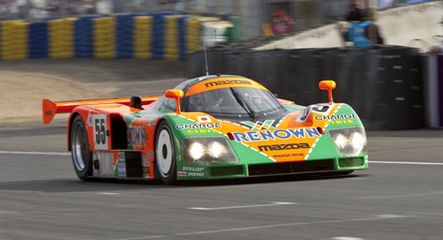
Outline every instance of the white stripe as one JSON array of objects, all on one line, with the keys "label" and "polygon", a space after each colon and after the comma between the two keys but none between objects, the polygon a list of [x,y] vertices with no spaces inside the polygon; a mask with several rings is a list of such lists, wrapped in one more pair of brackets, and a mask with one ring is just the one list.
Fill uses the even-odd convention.
[{"label": "white stripe", "polygon": [[0,150],[0,154],[8,154],[25,155],[50,155],[63,156],[67,156],[71,154],[68,152],[45,152],[27,151],[4,151]]},{"label": "white stripe", "polygon": [[96,194],[105,195],[118,195],[121,193],[111,192],[100,192]]},{"label": "white stripe", "polygon": [[344,236],[340,236],[331,238],[333,240],[363,240],[363,238],[352,237]]},{"label": "white stripe", "polygon": [[395,164],[412,165],[428,165],[439,166],[443,166],[443,163],[433,162],[414,162],[396,161],[369,161],[369,163],[380,164]]},{"label": "white stripe", "polygon": [[353,222],[376,221],[385,220],[399,218],[407,218],[412,216],[398,215],[376,215],[376,216],[365,218],[346,219],[340,220],[329,220],[306,222],[297,222],[277,224],[264,225],[245,227],[232,228],[228,228],[216,230],[211,230],[191,232],[180,233],[164,235],[152,235],[136,237],[119,239],[113,239],[116,240],[138,240],[149,239],[170,238],[184,236],[192,236],[201,235],[222,233],[229,232],[234,232],[247,231],[267,229],[276,228],[291,227],[307,225],[322,224],[326,224],[349,223]]},{"label": "white stripe", "polygon": [[265,204],[250,205],[236,206],[218,207],[213,208],[197,207],[192,207],[188,209],[195,210],[202,210],[206,211],[215,210],[236,209],[243,208],[250,208],[263,207],[267,207],[283,205],[293,205],[298,203],[288,202],[271,202],[273,203]]}]

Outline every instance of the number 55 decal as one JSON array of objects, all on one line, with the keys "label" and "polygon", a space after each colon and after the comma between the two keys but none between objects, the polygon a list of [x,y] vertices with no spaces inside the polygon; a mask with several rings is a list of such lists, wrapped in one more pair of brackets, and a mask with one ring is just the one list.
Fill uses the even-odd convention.
[{"label": "number 55 decal", "polygon": [[107,138],[106,115],[92,115],[93,119],[93,123],[94,139],[95,149],[100,150],[104,150],[108,149]]}]

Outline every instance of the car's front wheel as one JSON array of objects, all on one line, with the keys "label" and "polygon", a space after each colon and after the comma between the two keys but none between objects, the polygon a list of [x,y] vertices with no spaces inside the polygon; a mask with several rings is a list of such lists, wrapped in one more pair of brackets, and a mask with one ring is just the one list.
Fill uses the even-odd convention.
[{"label": "car's front wheel", "polygon": [[156,171],[157,175],[161,181],[165,184],[175,184],[177,176],[176,173],[176,161],[175,148],[174,141],[172,135],[171,130],[166,121],[162,121],[159,125],[157,129],[156,136],[155,153],[156,161]]},{"label": "car's front wheel", "polygon": [[77,175],[81,180],[86,181],[92,174],[92,153],[89,148],[89,145],[87,133],[85,125],[81,117],[80,116],[76,116],[73,121],[70,131],[71,141],[71,151],[72,159],[75,171]]}]

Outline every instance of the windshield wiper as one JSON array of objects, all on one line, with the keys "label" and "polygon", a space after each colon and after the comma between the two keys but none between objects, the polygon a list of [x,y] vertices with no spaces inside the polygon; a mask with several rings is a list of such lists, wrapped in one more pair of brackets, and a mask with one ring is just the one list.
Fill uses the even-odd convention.
[{"label": "windshield wiper", "polygon": [[248,114],[251,118],[255,119],[256,118],[255,114],[247,103],[241,97],[238,93],[237,91],[236,91],[232,88],[230,88],[230,89],[236,100]]}]

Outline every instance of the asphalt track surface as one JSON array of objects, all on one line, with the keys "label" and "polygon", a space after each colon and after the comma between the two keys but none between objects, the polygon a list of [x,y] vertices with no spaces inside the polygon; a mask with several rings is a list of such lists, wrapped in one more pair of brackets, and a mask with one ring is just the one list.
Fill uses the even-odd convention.
[{"label": "asphalt track surface", "polygon": [[370,168],[347,177],[329,178],[308,176],[261,178],[249,180],[213,182],[189,182],[174,186],[164,186],[156,182],[128,182],[104,181],[82,182],[75,176],[69,154],[65,151],[65,128],[60,126],[23,129],[0,129],[0,240],[21,239],[63,240],[67,239],[126,240],[159,239],[327,239],[335,240],[424,239],[443,239],[443,131],[433,130],[387,132],[369,132]]}]

